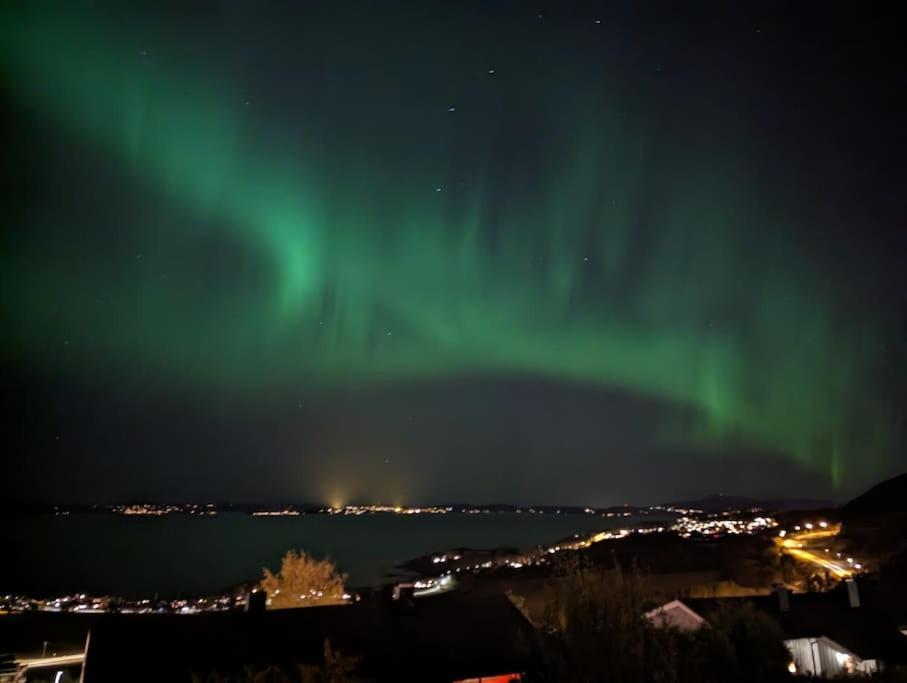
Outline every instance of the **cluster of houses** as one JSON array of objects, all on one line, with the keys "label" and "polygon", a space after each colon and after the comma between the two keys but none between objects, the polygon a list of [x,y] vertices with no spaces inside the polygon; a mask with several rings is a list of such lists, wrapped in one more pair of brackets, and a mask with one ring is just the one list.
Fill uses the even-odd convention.
[{"label": "cluster of houses", "polygon": [[709,616],[740,603],[744,602],[769,615],[778,623],[784,634],[784,644],[791,655],[790,672],[801,676],[825,679],[868,676],[887,666],[902,666],[907,664],[907,586],[894,586],[868,581],[861,585],[849,578],[838,590],[816,593],[790,593],[785,587],[778,587],[771,595],[737,598],[673,600],[647,613],[646,617],[656,625],[688,631],[709,627]]},{"label": "cluster of houses", "polygon": [[[250,611],[192,615],[93,615],[79,671],[74,676],[71,669],[56,681],[80,680],[85,683],[116,680],[219,680],[219,672],[267,670],[271,667],[325,666],[326,661],[355,667],[356,680],[461,683],[511,683],[526,680],[539,663],[535,628],[506,596],[455,591],[421,599],[399,592],[385,600],[373,599],[352,605],[269,611],[253,607]],[[708,627],[714,615],[745,602],[770,615],[782,628],[793,674],[824,679],[869,675],[885,667],[907,665],[907,588],[849,581],[833,592],[792,594],[781,587],[770,595],[741,598],[705,598],[674,600],[644,614],[655,626],[689,631]],[[54,658],[33,661],[32,673],[22,670],[16,680],[53,680]],[[77,615],[50,615],[70,619]]]}]

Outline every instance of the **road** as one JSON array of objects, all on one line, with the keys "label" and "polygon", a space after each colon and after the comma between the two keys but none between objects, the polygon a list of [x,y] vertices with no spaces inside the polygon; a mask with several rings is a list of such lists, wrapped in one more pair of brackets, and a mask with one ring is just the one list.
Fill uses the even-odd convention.
[{"label": "road", "polygon": [[854,574],[851,561],[843,561],[825,547],[829,539],[836,537],[840,531],[840,524],[822,524],[817,528],[810,528],[789,532],[781,531],[775,541],[783,553],[790,555],[800,561],[816,565],[826,570],[834,577],[840,579],[851,578]]}]

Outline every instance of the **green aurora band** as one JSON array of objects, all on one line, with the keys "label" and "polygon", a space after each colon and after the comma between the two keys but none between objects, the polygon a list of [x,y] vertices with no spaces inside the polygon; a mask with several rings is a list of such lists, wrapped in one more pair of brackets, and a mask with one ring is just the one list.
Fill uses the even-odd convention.
[{"label": "green aurora band", "polygon": [[[547,130],[536,143],[546,168],[503,168],[493,128],[472,120],[476,144],[466,184],[452,170],[463,157],[464,137],[452,129],[446,101],[430,112],[414,103],[415,130],[381,139],[382,125],[333,134],[318,125],[276,126],[245,103],[244,89],[216,69],[200,65],[180,71],[137,56],[138,38],[96,19],[32,10],[0,13],[4,78],[17,100],[62,134],[97,153],[166,206],[108,227],[122,249],[108,259],[89,254],[72,225],[69,247],[46,247],[28,235],[62,228],[18,225],[19,243],[3,249],[4,315],[14,332],[3,353],[38,355],[46,365],[119,363],[153,368],[161,377],[190,378],[195,384],[237,391],[264,386],[320,387],[477,373],[532,374],[619,387],[676,402],[696,417],[665,429],[662,438],[709,444],[748,443],[771,448],[842,483],[845,465],[880,470],[896,442],[885,422],[892,409],[867,380],[881,352],[875,329],[841,330],[833,291],[793,240],[786,213],[751,190],[746,164],[726,161],[741,151],[714,146],[678,153],[659,170],[660,190],[652,200],[653,124],[624,113],[619,93],[565,94],[540,105]],[[193,254],[219,243],[236,269],[212,278],[204,263],[154,280],[150,272],[155,254]],[[654,229],[637,236],[641,214]],[[60,220],[48,209],[44,221]]]}]

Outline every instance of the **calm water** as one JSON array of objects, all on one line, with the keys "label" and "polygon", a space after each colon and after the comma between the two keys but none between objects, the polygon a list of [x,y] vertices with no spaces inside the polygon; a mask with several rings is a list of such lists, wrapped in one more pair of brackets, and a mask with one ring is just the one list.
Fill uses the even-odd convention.
[{"label": "calm water", "polygon": [[285,550],[297,548],[320,557],[329,556],[349,578],[349,585],[364,585],[376,582],[397,563],[428,553],[456,547],[487,548],[499,546],[526,547],[554,542],[572,534],[635,524],[634,518],[606,518],[589,515],[536,515],[515,513],[424,515],[307,516],[265,518],[229,513],[207,518],[177,515],[164,517],[129,517],[110,515],[41,516],[15,520],[8,547],[13,562],[1,562],[0,591],[40,595],[79,592],[141,596],[208,593],[218,592],[240,582],[260,577],[262,566],[277,567]]}]

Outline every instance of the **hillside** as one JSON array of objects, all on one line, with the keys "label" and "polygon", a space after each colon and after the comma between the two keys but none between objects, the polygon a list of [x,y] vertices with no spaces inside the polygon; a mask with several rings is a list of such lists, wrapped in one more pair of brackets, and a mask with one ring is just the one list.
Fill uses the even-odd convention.
[{"label": "hillside", "polygon": [[892,478],[879,483],[846,504],[841,509],[842,515],[845,520],[859,517],[879,515],[886,515],[903,512],[907,512],[907,473],[903,473]]},{"label": "hillside", "polygon": [[907,549],[907,472],[875,485],[863,494],[853,499],[840,509],[840,518],[843,524],[841,537],[856,553],[875,558],[883,564],[903,555]]}]

